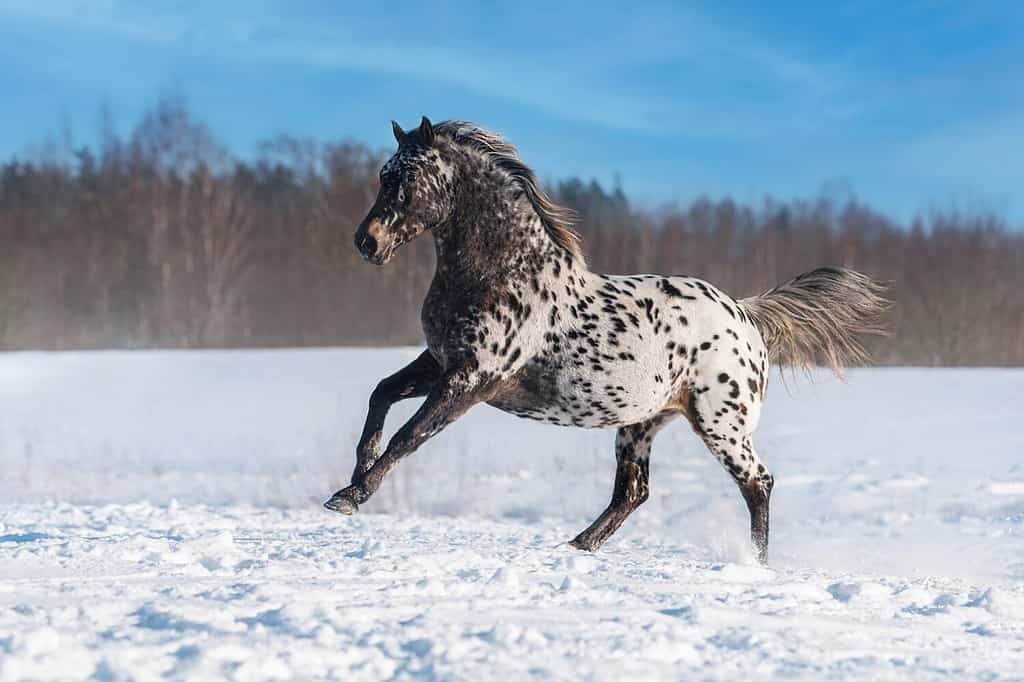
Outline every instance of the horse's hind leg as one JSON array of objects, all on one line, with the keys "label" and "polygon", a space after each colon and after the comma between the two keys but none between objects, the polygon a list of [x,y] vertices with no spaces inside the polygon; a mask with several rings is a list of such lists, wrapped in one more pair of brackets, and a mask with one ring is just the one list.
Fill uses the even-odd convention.
[{"label": "horse's hind leg", "polygon": [[685,413],[693,429],[738,485],[749,510],[751,537],[758,561],[762,564],[766,562],[769,534],[769,505],[774,479],[754,450],[751,435],[759,420],[763,395],[756,385],[750,385],[750,392],[745,391],[728,373],[720,372],[716,379],[703,387],[691,390],[686,399]]},{"label": "horse's hind leg", "polygon": [[770,498],[774,483],[774,477],[761,462],[747,437],[748,451],[749,474],[744,481],[737,480],[742,494],[747,505],[750,516],[751,530],[751,538],[754,545],[758,562],[762,564],[767,563],[767,554],[769,538],[769,518]]},{"label": "horse's hind leg", "polygon": [[761,461],[754,449],[749,435],[739,437],[702,434],[704,442],[738,485],[749,511],[751,538],[759,563],[766,564],[769,535],[769,512],[770,498],[774,483],[774,478]]},{"label": "horse's hind leg", "polygon": [[570,544],[579,549],[595,551],[619,528],[631,512],[647,500],[649,493],[649,457],[654,434],[674,415],[659,415],[649,420],[622,428],[617,431],[615,446],[617,465],[614,487],[611,502],[598,519],[576,537]]}]

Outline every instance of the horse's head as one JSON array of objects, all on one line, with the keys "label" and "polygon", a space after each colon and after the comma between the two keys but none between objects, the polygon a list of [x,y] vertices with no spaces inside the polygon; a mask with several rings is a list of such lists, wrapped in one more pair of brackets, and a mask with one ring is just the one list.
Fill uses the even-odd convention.
[{"label": "horse's head", "polygon": [[406,132],[393,120],[392,127],[399,149],[380,170],[380,188],[375,202],[355,233],[355,245],[365,259],[379,265],[386,263],[399,247],[446,220],[451,210],[452,176],[450,166],[442,160],[431,122],[424,116],[418,129]]}]

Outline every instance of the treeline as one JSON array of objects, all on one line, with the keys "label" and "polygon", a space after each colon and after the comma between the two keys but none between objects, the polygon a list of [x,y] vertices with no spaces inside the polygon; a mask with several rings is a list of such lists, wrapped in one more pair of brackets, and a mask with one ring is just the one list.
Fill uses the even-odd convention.
[{"label": "treeline", "polygon": [[[258,159],[244,161],[229,155],[179,101],[170,98],[154,108],[127,138],[108,132],[96,148],[52,148],[29,161],[12,161],[0,167],[0,350],[55,349],[413,344],[421,342],[419,308],[433,272],[433,249],[428,237],[412,243],[383,270],[361,262],[352,246],[352,232],[375,196],[378,170],[386,155],[357,143],[319,144],[283,137],[264,145]],[[757,293],[797,273],[825,264],[844,264],[892,282],[892,337],[871,342],[878,362],[886,364],[945,365],[1024,365],[1024,236],[996,215],[943,213],[902,226],[857,201],[764,202],[758,206],[701,198],[685,206],[652,212],[633,207],[622,191],[569,179],[550,188],[558,201],[578,210],[591,267],[601,271],[685,273],[707,278],[738,298]]]}]

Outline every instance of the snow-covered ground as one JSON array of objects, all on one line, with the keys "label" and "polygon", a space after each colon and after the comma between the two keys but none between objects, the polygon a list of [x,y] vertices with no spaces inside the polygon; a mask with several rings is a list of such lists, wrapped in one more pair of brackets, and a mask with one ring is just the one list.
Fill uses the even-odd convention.
[{"label": "snow-covered ground", "polygon": [[[776,476],[769,569],[752,565],[745,509],[738,492],[682,421],[663,431],[654,445],[651,499],[597,555],[580,554],[562,544],[595,517],[607,502],[614,473],[611,432],[570,430],[526,422],[481,406],[404,462],[375,498],[351,519],[323,511],[319,503],[348,479],[367,397],[375,381],[416,355],[411,349],[247,352],[12,354],[0,358],[0,679],[615,679],[933,679],[1024,679],[1024,370],[859,370],[844,385],[827,375],[774,379],[756,442]],[[416,405],[395,407],[389,431]]]}]

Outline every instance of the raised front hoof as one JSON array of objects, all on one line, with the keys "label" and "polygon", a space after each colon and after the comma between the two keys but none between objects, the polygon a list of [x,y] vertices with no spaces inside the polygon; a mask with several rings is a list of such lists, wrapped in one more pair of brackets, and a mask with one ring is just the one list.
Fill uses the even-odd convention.
[{"label": "raised front hoof", "polygon": [[345,515],[354,515],[358,510],[358,505],[347,496],[338,492],[324,503],[324,507],[329,510]]},{"label": "raised front hoof", "polygon": [[587,538],[581,535],[577,537],[568,543],[571,546],[579,550],[590,552],[596,551],[601,545],[601,543],[593,539]]}]

